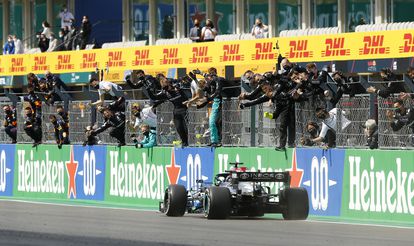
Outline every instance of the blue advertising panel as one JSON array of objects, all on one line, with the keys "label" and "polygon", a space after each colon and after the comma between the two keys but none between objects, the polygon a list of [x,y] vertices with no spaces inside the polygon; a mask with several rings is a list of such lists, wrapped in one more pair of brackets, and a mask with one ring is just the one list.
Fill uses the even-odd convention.
[{"label": "blue advertising panel", "polygon": [[14,145],[2,144],[4,145],[0,145],[0,196],[12,196],[13,194],[13,189],[14,169],[15,149],[15,145]]},{"label": "blue advertising panel", "polygon": [[175,154],[175,159],[176,165],[180,165],[181,169],[178,181],[177,183],[183,185],[189,189],[196,186],[196,181],[201,179],[205,182],[212,182],[214,174],[214,148],[174,148]]},{"label": "blue advertising panel", "polygon": [[307,189],[309,197],[309,212],[311,215],[334,216],[339,216],[341,209],[342,187],[345,151],[346,150],[332,149],[328,150],[320,149],[297,148],[296,150],[297,164],[298,168],[303,169],[303,175],[300,187],[301,186]]},{"label": "blue advertising panel", "polygon": [[74,159],[78,164],[77,172],[75,176],[76,184],[76,199],[99,200],[104,200],[105,176],[106,150],[106,146],[74,146]]}]

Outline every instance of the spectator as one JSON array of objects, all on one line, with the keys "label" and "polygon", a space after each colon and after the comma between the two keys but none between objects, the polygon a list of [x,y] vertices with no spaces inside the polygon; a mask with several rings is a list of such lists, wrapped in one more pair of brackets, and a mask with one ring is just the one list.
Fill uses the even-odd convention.
[{"label": "spectator", "polygon": [[49,115],[49,118],[50,122],[53,126],[55,139],[59,149],[61,149],[63,144],[70,144],[69,138],[68,135],[68,129],[66,128],[66,124],[62,119],[58,119],[55,115]]},{"label": "spectator", "polygon": [[411,128],[411,129],[414,134],[414,108],[412,107],[408,110],[404,105],[404,101],[401,99],[396,99],[394,102],[394,107],[395,109],[393,113],[391,110],[387,110],[386,114],[387,118],[391,121],[390,125],[393,131],[399,131],[403,126],[407,126]]},{"label": "spectator", "polygon": [[174,31],[173,33],[174,27],[174,25],[172,17],[168,15],[166,15],[163,20],[162,25],[162,33],[161,38],[170,39],[174,37]]},{"label": "spectator", "polygon": [[49,47],[47,51],[48,52],[58,51],[57,50],[60,45],[60,43],[59,39],[56,39],[55,35],[52,33],[50,38]]},{"label": "spectator", "polygon": [[395,93],[405,92],[404,84],[401,82],[395,82],[397,79],[395,75],[391,70],[390,68],[384,68],[380,70],[380,75],[383,81],[387,81],[388,82],[385,87],[387,88],[383,89],[378,89],[375,87],[371,86],[365,90],[369,93],[374,94],[374,93],[378,95],[383,98],[386,98]]},{"label": "spectator", "polygon": [[[310,140],[314,143],[324,142],[323,141],[327,142],[327,147],[332,148],[336,147],[336,140],[337,122],[337,118],[338,110],[341,110],[337,108],[332,109],[328,112],[323,108],[317,108],[316,110],[316,114],[317,118],[322,120],[322,128],[320,133],[318,137]],[[345,113],[343,110],[341,113],[341,119],[342,127],[340,128],[345,129],[351,122],[345,117]]]},{"label": "spectator", "polygon": [[49,38],[48,40],[44,34],[41,34],[39,38],[38,46],[41,51],[42,52],[46,52],[48,50],[49,46]]},{"label": "spectator", "polygon": [[16,35],[11,36],[13,37],[13,39],[15,47],[15,54],[23,54],[24,52],[24,48],[22,43],[20,39],[18,39]]},{"label": "spectator", "polygon": [[87,44],[88,44],[89,40],[92,30],[92,26],[90,22],[89,21],[88,16],[83,16],[83,18],[80,33],[81,33],[80,36],[81,41],[80,44],[80,49],[85,49]]},{"label": "spectator", "polygon": [[151,148],[155,146],[156,146],[156,131],[151,129],[150,129],[149,125],[145,124],[143,124],[140,126],[141,130],[142,135],[143,133],[144,139],[140,142],[139,143],[137,139],[134,139],[135,147],[138,148]]},{"label": "spectator", "polygon": [[77,31],[75,27],[73,25],[74,20],[73,19],[69,21],[71,21],[71,25],[69,27],[65,27],[65,30],[67,30],[67,33],[64,38],[64,42],[65,50],[74,50],[76,49],[77,41],[76,39]]},{"label": "spectator", "polygon": [[367,146],[371,149],[377,149],[378,147],[378,128],[376,123],[374,119],[369,119],[365,122],[365,126],[364,133],[367,139],[367,143],[366,146]]},{"label": "spectator", "polygon": [[46,21],[44,21],[42,22],[43,32],[42,30],[41,34],[45,35],[47,39],[50,39],[52,32],[50,28],[50,24]]},{"label": "spectator", "polygon": [[8,37],[7,41],[4,46],[3,49],[3,55],[12,54],[16,53],[15,52],[15,45],[13,39],[11,35],[8,35]]},{"label": "spectator", "polygon": [[70,27],[72,26],[72,22],[71,20],[75,19],[74,18],[73,14],[70,12],[68,10],[66,6],[67,5],[63,5],[63,7],[61,11],[58,16],[61,20],[61,28]]},{"label": "spectator", "polygon": [[215,38],[217,34],[217,32],[212,21],[209,19],[207,19],[206,24],[202,29],[201,34],[201,38],[199,38],[203,41],[214,41]]},{"label": "spectator", "polygon": [[196,42],[200,41],[201,35],[201,29],[200,24],[198,19],[195,19],[194,22],[194,27],[190,29],[190,33],[189,38],[194,41]]},{"label": "spectator", "polygon": [[268,26],[263,24],[261,19],[259,18],[257,18],[255,22],[255,24],[252,28],[251,32],[252,36],[256,36],[254,37],[258,39],[263,38],[267,38]]}]

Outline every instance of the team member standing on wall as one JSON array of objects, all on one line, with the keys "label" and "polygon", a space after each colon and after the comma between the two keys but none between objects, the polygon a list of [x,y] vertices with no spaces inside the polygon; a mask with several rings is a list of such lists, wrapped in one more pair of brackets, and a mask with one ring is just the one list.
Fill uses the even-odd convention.
[{"label": "team member standing on wall", "polygon": [[32,108],[26,106],[25,111],[25,117],[24,130],[28,136],[32,138],[34,141],[33,147],[35,147],[40,144],[41,144],[42,138],[42,131],[41,122],[34,112],[33,114]]},{"label": "team member standing on wall", "polygon": [[205,104],[198,105],[199,107],[206,106],[204,105],[212,101],[212,108],[209,119],[210,137],[211,143],[209,144],[213,147],[217,147],[221,146],[220,139],[221,132],[220,130],[221,120],[222,94],[221,96],[224,80],[224,78],[218,77],[217,74],[217,70],[214,68],[210,68],[209,73],[205,75],[205,79],[207,83],[203,89],[207,95]]},{"label": "team member standing on wall", "polygon": [[153,106],[169,101],[174,105],[173,116],[174,124],[179,135],[183,146],[188,146],[188,139],[187,116],[187,106],[183,103],[188,100],[188,98],[183,89],[180,82],[176,80],[172,80],[168,79],[162,74],[158,74],[156,77],[162,87],[161,93],[153,94],[149,89],[148,93],[151,99],[157,101],[157,104]]},{"label": "team member standing on wall", "polygon": [[5,115],[4,125],[6,134],[12,139],[12,144],[18,143],[17,142],[17,124],[16,113],[16,109],[9,105],[5,105],[3,108]]},{"label": "team member standing on wall", "polygon": [[90,104],[93,106],[98,106],[103,104],[105,99],[105,95],[107,94],[111,96],[112,98],[116,100],[118,98],[122,96],[122,87],[114,83],[107,81],[100,81],[96,78],[92,78],[90,81],[90,85],[94,88],[98,90],[99,96],[99,100],[93,103]]},{"label": "team member standing on wall", "polygon": [[50,114],[49,119],[54,128],[55,139],[59,149],[61,148],[63,144],[70,144],[70,142],[68,136],[68,132],[66,127],[66,123],[61,119],[57,119],[55,115],[51,115]]}]

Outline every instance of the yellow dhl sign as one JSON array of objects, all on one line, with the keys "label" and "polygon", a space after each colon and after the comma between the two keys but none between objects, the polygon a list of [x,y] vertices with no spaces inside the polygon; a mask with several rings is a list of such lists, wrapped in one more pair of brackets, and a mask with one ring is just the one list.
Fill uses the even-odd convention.
[{"label": "yellow dhl sign", "polygon": [[[414,30],[403,30],[401,31],[391,31],[356,33],[350,33],[331,35],[263,39],[239,41],[199,43],[165,46],[148,46],[132,48],[106,49],[75,51],[20,55],[10,55],[0,56],[0,76],[17,75],[24,75],[30,72],[37,73],[44,73],[46,69],[54,73],[63,73],[95,71],[96,67],[100,68],[109,67],[109,71],[122,71],[131,69],[141,69],[149,71],[166,71],[171,68],[186,68],[190,69],[214,67],[223,68],[229,65],[236,66],[236,74],[248,69],[259,72],[263,72],[274,69],[279,52],[284,56],[295,62],[307,62],[353,60],[414,57]],[[279,43],[280,51],[275,48],[277,40]],[[219,69],[223,74],[225,69]]]}]

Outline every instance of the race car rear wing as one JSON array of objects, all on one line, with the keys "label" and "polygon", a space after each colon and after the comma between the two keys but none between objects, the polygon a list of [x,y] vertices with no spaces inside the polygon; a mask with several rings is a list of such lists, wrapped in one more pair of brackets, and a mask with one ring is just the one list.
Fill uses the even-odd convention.
[{"label": "race car rear wing", "polygon": [[[237,178],[239,182],[284,182],[286,183],[290,181],[290,176],[288,171],[284,172],[238,172],[232,173],[232,178]],[[235,174],[238,177],[234,177]]]}]

